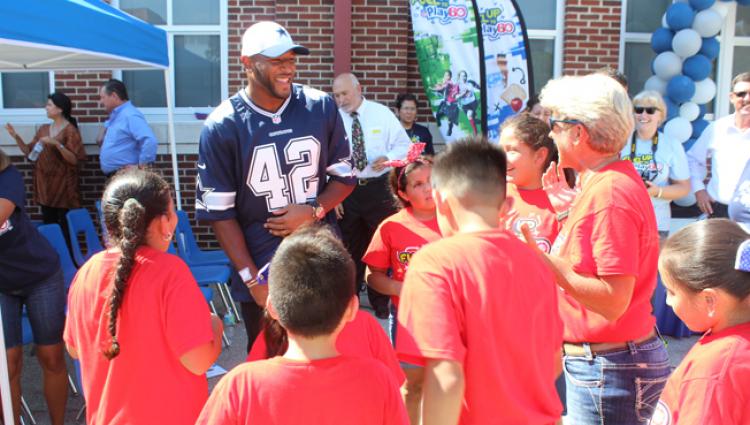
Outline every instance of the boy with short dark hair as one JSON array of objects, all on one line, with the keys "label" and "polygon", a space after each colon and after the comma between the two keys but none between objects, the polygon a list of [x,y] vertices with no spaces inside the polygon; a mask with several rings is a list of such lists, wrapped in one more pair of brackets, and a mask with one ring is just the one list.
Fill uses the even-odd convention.
[{"label": "boy with short dark hair", "polygon": [[317,226],[298,230],[281,243],[271,262],[269,274],[274,278],[269,288],[268,311],[288,332],[289,347],[283,356],[244,364],[235,368],[221,380],[211,395],[196,424],[298,424],[302,423],[349,424],[407,424],[408,420],[395,379],[383,364],[373,359],[342,356],[335,349],[336,340],[344,325],[354,318],[359,306],[354,290],[355,271],[354,264],[344,247],[329,230]]},{"label": "boy with short dark hair", "polygon": [[428,244],[413,256],[407,273],[399,309],[399,321],[409,332],[399,332],[396,346],[401,360],[425,365],[423,424],[551,424],[560,418],[561,407],[554,385],[561,366],[562,325],[557,308],[557,290],[551,273],[536,253],[512,234],[499,228],[498,218],[505,205],[506,158],[502,150],[479,138],[468,138],[450,145],[446,153],[438,156],[432,171],[433,195],[436,203],[438,220],[444,239]]}]

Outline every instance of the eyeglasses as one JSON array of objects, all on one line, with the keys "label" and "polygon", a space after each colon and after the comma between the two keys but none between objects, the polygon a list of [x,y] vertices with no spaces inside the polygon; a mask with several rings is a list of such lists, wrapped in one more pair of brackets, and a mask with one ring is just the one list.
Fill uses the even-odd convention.
[{"label": "eyeglasses", "polygon": [[749,94],[750,92],[748,91],[741,91],[737,92],[733,92],[733,93],[736,97],[743,98]]},{"label": "eyeglasses", "polygon": [[652,115],[657,111],[658,111],[658,108],[654,107],[643,107],[635,106],[634,109],[635,114],[641,114],[645,111],[647,114]]},{"label": "eyeglasses", "polygon": [[548,120],[549,125],[550,129],[554,129],[555,125],[555,124],[560,123],[575,124],[573,125],[584,124],[580,121],[575,119],[558,119],[551,116],[550,116]]}]

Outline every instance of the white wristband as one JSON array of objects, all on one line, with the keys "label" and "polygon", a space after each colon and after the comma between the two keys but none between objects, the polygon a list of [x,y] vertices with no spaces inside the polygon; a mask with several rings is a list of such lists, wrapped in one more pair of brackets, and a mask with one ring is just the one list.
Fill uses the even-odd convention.
[{"label": "white wristband", "polygon": [[248,266],[238,271],[238,273],[241,278],[243,282],[247,282],[253,279],[253,277]]}]

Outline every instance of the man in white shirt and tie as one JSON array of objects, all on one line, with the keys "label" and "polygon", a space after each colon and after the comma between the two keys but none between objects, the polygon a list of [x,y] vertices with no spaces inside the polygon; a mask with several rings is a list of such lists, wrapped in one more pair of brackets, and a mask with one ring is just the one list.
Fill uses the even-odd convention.
[{"label": "man in white shirt and tie", "polygon": [[[382,220],[396,212],[395,203],[388,187],[388,173],[390,169],[383,164],[387,161],[404,158],[408,152],[411,142],[406,132],[392,111],[382,104],[364,99],[359,81],[352,73],[344,73],[336,77],[333,84],[334,97],[339,109],[350,144],[352,164],[358,183],[351,195],[342,203],[340,224],[345,243],[357,266],[357,287],[364,281],[364,266],[361,259],[375,231]],[[388,297],[378,293],[368,288],[368,296],[377,316],[381,318],[388,318]]]}]

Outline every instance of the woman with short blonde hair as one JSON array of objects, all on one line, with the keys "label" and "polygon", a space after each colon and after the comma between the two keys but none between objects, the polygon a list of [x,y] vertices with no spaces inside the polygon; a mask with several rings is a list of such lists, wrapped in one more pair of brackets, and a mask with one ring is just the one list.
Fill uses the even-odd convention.
[{"label": "woman with short blonde hair", "polygon": [[[656,221],[646,188],[630,162],[620,159],[620,152],[632,132],[634,122],[632,104],[625,89],[609,76],[593,74],[579,77],[564,77],[550,82],[541,93],[542,106],[551,110],[550,135],[559,149],[559,165],[545,174],[545,188],[565,188],[562,168],[569,167],[579,172],[579,192],[571,206],[557,215],[563,224],[550,254],[542,254],[554,272],[560,289],[559,308],[564,325],[564,365],[566,381],[567,419],[576,424],[625,424],[644,423],[649,420],[670,370],[667,352],[654,330],[655,319],[651,313],[651,297],[656,285],[658,246]],[[531,249],[538,249],[528,228],[524,230]]]}]

